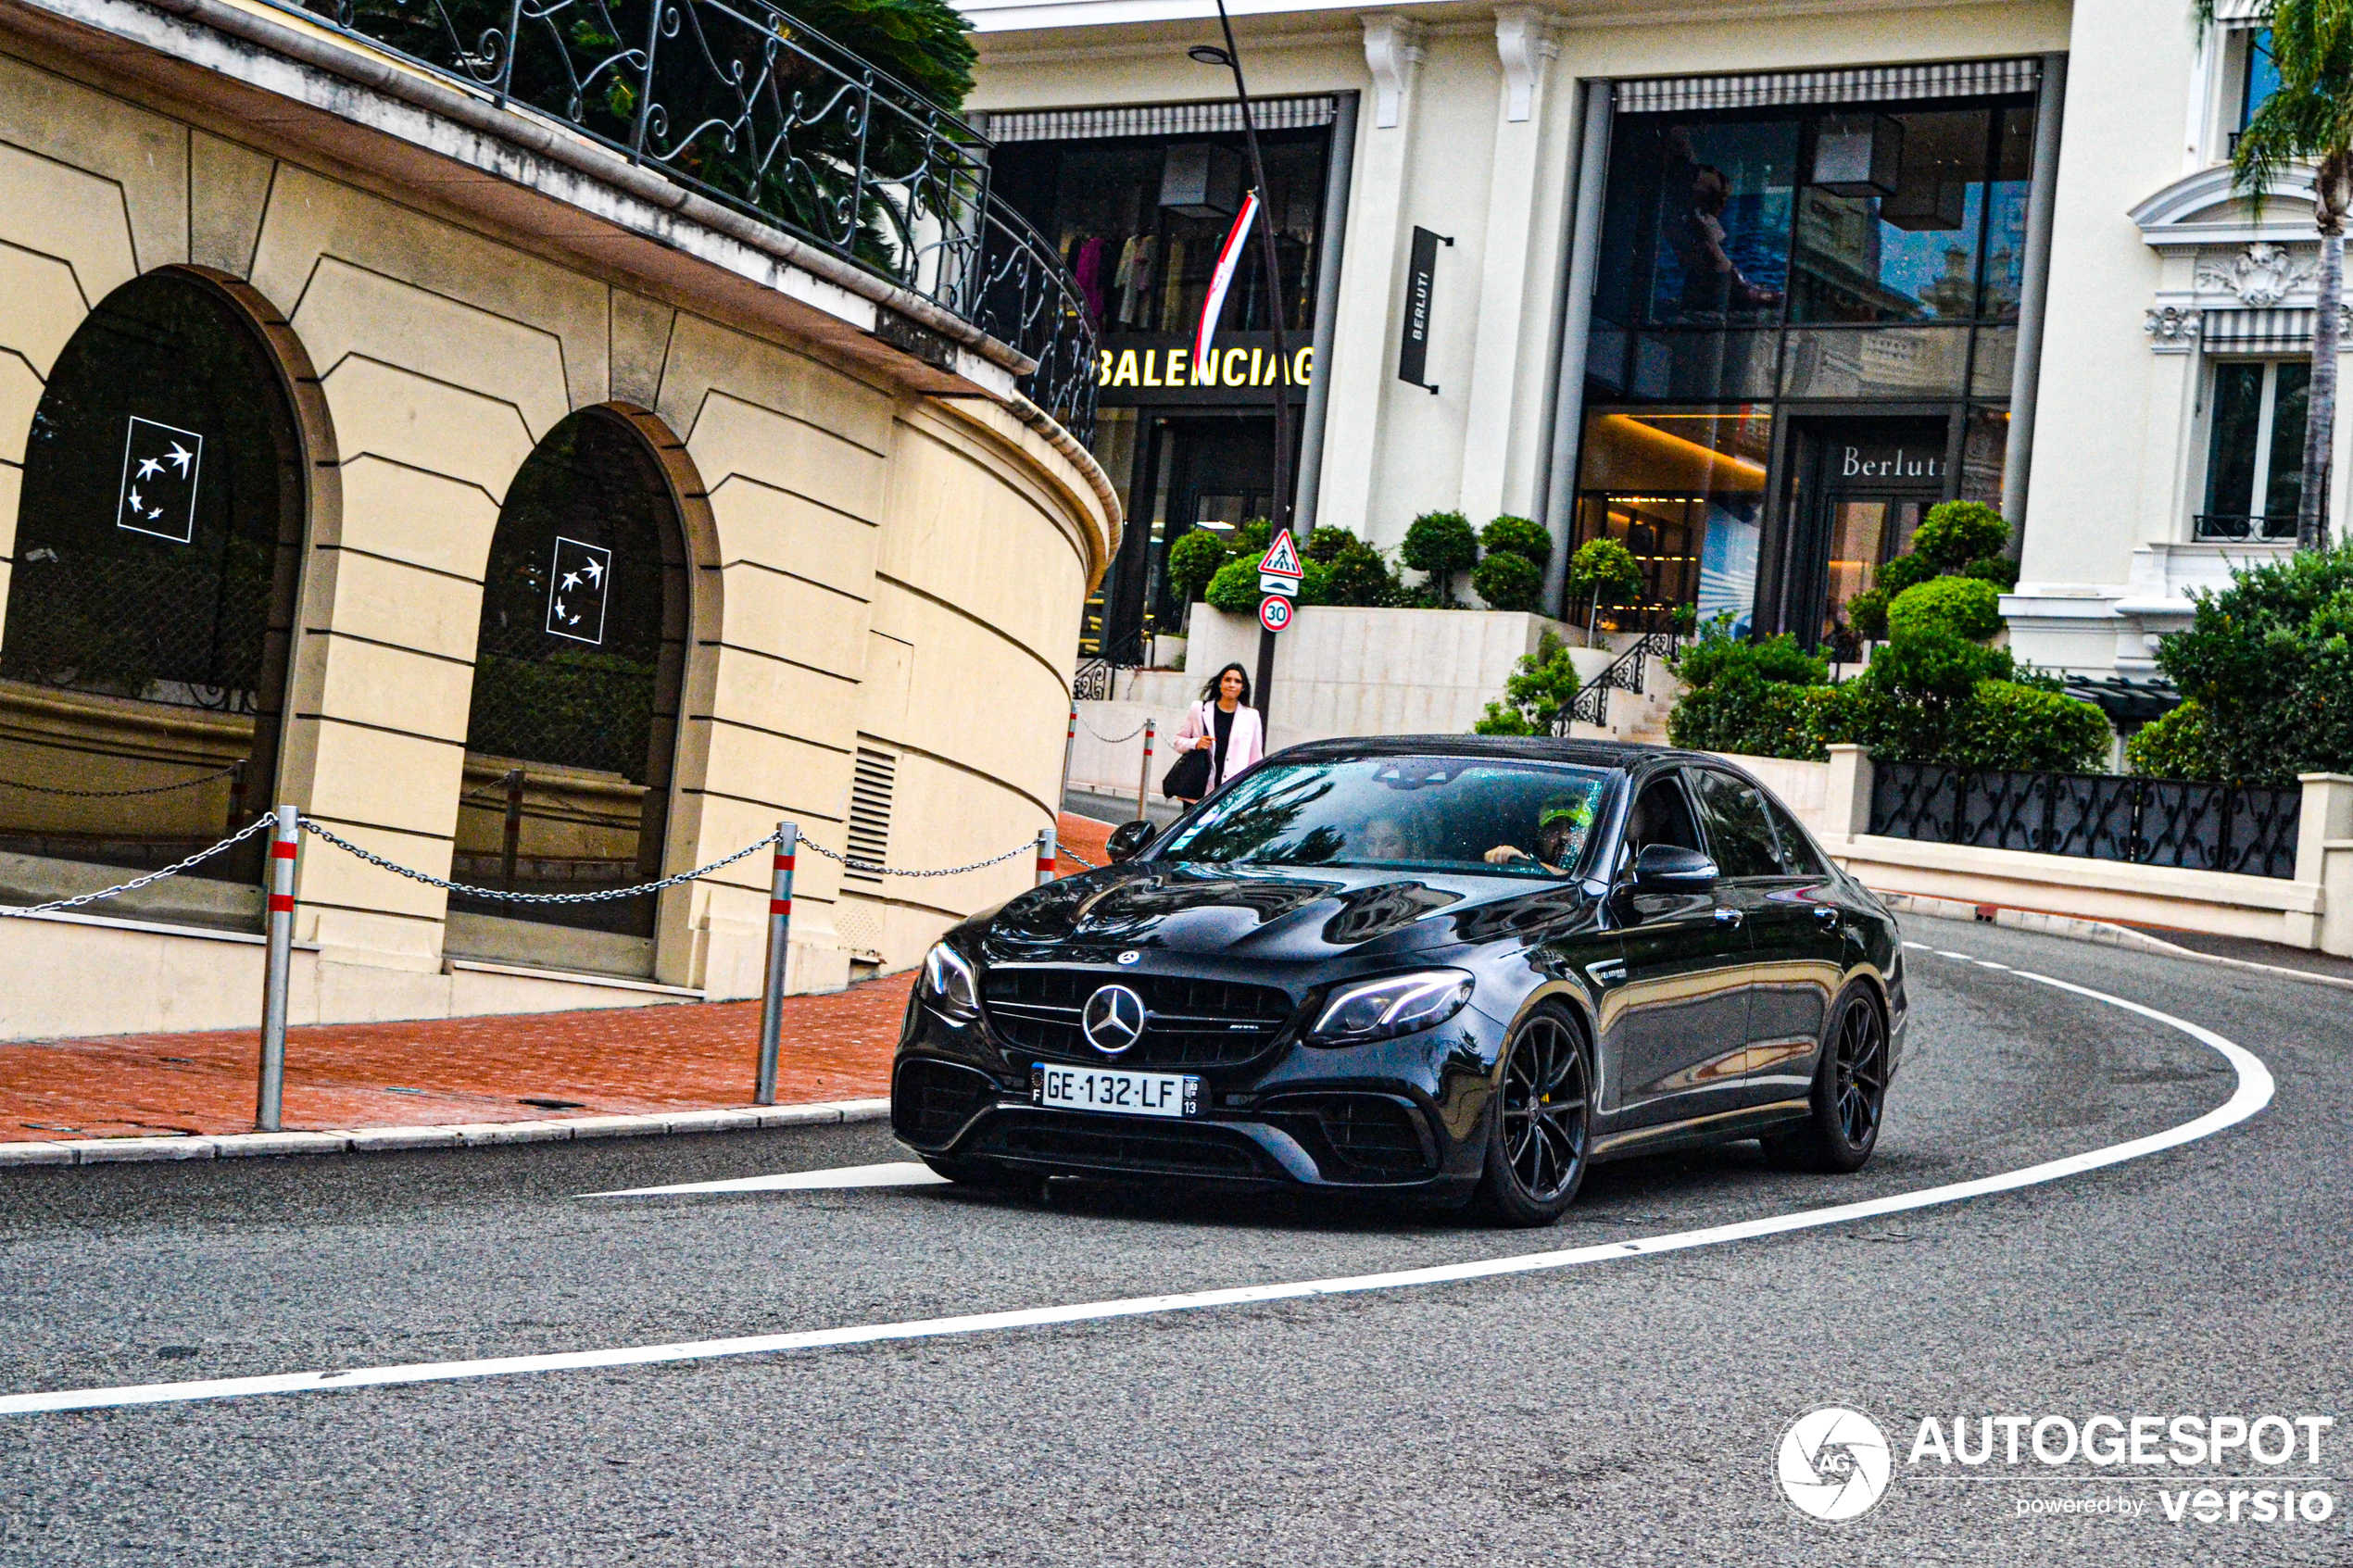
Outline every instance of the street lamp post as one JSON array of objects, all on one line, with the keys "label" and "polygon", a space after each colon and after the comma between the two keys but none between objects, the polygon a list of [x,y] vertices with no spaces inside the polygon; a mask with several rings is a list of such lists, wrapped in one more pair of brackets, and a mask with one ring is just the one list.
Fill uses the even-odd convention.
[{"label": "street lamp post", "polygon": [[[1188,53],[1195,61],[1229,68],[1239,105],[1252,182],[1261,204],[1260,247],[1265,266],[1277,371],[1275,379],[1272,531],[1277,537],[1290,527],[1291,512],[1291,452],[1288,384],[1292,371],[1284,325],[1281,278],[1268,188],[1243,70],[1224,0],[1215,0],[1225,46],[1195,45]],[[1276,634],[1261,625],[1253,685],[1262,725],[1268,721]]]}]

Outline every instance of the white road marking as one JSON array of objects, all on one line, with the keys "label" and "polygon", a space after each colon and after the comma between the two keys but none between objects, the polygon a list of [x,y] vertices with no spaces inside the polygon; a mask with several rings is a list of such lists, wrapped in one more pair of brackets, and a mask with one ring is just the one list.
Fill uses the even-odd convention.
[{"label": "white road marking", "polygon": [[2017,969],[2016,975],[2127,1010],[2182,1032],[2222,1054],[2237,1073],[2233,1092],[2221,1106],[2187,1122],[2140,1138],[1997,1174],[1847,1204],[1626,1241],[1369,1274],[719,1339],[443,1362],[24,1393],[0,1397],[0,1415],[170,1403],[661,1363],[993,1332],[1475,1280],[1549,1271],[1832,1226],[2042,1185],[2170,1149],[2213,1135],[2254,1116],[2271,1100],[2275,1082],[2259,1058],[2213,1031],[2139,1003],[2054,978]]},{"label": "white road marking", "polygon": [[876,1164],[580,1194],[580,1198],[610,1198],[780,1190],[822,1190],[942,1184],[948,1180],[919,1161],[895,1161]]}]

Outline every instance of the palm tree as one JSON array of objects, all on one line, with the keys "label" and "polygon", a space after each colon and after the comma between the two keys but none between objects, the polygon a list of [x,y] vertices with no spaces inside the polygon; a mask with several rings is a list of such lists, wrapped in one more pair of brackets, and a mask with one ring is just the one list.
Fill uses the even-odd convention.
[{"label": "palm tree", "polygon": [[[2298,163],[2314,163],[2314,221],[2320,236],[2312,358],[2297,534],[2299,551],[2325,548],[2330,463],[2336,399],[2339,313],[2343,292],[2344,227],[2353,202],[2353,0],[2271,0],[2267,17],[2280,87],[2252,115],[2232,152],[2233,183],[2259,210],[2271,183]],[[2214,21],[2214,0],[2196,0],[2201,26]]]}]

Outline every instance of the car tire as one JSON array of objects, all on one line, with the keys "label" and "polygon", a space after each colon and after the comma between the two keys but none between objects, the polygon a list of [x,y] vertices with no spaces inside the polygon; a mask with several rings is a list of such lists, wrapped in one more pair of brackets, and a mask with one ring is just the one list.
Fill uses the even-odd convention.
[{"label": "car tire", "polygon": [[1593,1079],[1583,1031],[1570,1015],[1554,1005],[1540,1006],[1514,1031],[1501,1064],[1481,1181],[1470,1203],[1470,1213],[1484,1223],[1508,1228],[1533,1228],[1552,1225],[1573,1203],[1591,1162]]},{"label": "car tire", "polygon": [[1888,1033],[1884,1016],[1869,989],[1859,985],[1845,991],[1832,1010],[1810,1094],[1807,1116],[1786,1130],[1759,1138],[1768,1163],[1780,1170],[1818,1173],[1850,1173],[1859,1170],[1871,1157],[1883,1121],[1888,1073]]}]

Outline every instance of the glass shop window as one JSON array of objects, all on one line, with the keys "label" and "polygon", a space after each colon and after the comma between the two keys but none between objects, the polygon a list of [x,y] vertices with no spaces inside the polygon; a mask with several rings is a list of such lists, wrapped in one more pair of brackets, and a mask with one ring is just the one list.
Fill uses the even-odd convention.
[{"label": "glass shop window", "polygon": [[2200,538],[2293,538],[2301,495],[2309,362],[2297,360],[2218,362],[2214,367],[2208,412],[2209,433],[2205,505],[2196,522]]},{"label": "glass shop window", "polygon": [[[1729,613],[1733,633],[1745,633],[1754,612],[1762,514],[1772,430],[1769,406],[1593,413],[1587,418],[1574,546],[1604,536],[1625,544],[1644,570],[1644,587],[1632,602],[1599,607],[1604,630],[1645,628],[1680,605],[1692,605],[1703,621]],[[1571,614],[1582,618],[1586,607],[1571,605]]]},{"label": "glass shop window", "polygon": [[1809,322],[1879,322],[1972,320],[1978,312],[1978,252],[1986,203],[1990,113],[1982,107],[1894,114],[1869,112],[1824,117],[1812,127],[1813,180],[1805,186],[1797,207],[1791,319]]},{"label": "glass shop window", "polygon": [[1612,321],[1669,325],[1770,324],[1779,320],[1789,272],[1791,214],[1795,189],[1801,125],[1789,118],[1755,120],[1654,119],[1621,120],[1614,144],[1604,227],[1603,276],[1597,301],[1599,314]]}]

